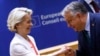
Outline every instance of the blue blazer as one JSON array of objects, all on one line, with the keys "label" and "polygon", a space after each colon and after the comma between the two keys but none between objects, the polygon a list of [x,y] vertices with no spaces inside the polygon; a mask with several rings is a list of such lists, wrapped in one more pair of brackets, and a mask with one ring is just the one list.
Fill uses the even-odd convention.
[{"label": "blue blazer", "polygon": [[86,39],[83,33],[83,31],[79,32],[79,36],[78,39],[79,43],[78,48],[79,48],[76,52],[77,55],[75,56],[100,56],[100,14],[98,13],[92,14],[94,13],[90,13],[90,35],[91,45],[90,47],[87,39]]}]

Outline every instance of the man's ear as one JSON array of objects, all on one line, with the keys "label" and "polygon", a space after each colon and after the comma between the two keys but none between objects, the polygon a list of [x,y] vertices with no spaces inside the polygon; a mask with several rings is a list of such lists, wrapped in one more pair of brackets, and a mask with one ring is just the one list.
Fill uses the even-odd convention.
[{"label": "man's ear", "polygon": [[76,16],[80,18],[82,16],[81,13],[78,12],[77,11]]}]

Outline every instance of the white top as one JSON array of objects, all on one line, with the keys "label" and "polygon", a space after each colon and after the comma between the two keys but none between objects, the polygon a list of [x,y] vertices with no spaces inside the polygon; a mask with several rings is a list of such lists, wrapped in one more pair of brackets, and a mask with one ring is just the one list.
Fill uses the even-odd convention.
[{"label": "white top", "polygon": [[[20,35],[16,33],[10,44],[10,56],[39,56],[41,55],[36,55],[36,54],[33,48],[31,48],[31,44],[21,36]],[[28,35],[29,38],[33,43],[37,51],[38,51],[37,47],[35,43],[35,41],[33,37]]]}]

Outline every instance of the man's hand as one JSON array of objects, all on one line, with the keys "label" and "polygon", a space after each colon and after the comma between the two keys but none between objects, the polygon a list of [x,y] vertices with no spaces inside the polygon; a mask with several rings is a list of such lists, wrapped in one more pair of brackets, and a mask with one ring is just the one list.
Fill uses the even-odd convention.
[{"label": "man's hand", "polygon": [[65,52],[65,56],[75,56],[75,51],[71,48],[67,46],[65,46],[66,51]]}]

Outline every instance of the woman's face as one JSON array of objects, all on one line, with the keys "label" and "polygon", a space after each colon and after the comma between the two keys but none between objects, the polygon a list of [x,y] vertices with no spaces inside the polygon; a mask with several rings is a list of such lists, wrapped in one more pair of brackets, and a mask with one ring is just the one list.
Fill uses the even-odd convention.
[{"label": "woman's face", "polygon": [[23,17],[21,22],[16,25],[17,31],[17,33],[25,34],[25,35],[29,34],[33,25],[32,22],[31,15],[27,15],[29,14],[26,15]]}]

